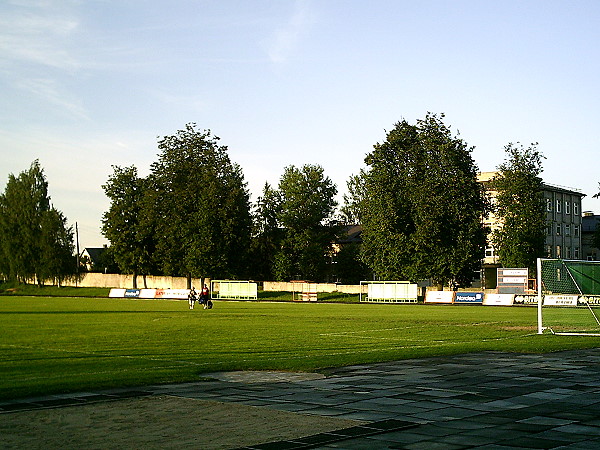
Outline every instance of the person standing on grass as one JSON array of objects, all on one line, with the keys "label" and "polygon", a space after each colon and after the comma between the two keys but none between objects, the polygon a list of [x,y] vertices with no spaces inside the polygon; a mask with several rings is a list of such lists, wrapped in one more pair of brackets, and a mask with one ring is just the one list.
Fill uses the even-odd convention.
[{"label": "person standing on grass", "polygon": [[208,304],[209,298],[209,289],[207,285],[205,284],[201,291],[200,295],[200,299],[199,303],[204,305],[204,309],[206,309]]},{"label": "person standing on grass", "polygon": [[189,307],[189,309],[194,309],[195,302],[197,297],[197,294],[194,287],[193,286],[188,295]]}]

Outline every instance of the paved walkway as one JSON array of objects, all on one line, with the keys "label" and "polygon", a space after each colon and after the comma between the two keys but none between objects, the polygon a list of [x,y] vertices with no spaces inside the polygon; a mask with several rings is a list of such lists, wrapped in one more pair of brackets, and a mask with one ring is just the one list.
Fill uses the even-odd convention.
[{"label": "paved walkway", "polygon": [[432,449],[461,449],[466,448],[489,449],[600,449],[600,349],[537,355],[511,354],[494,352],[346,367],[334,370],[326,376],[294,374],[244,372],[211,374],[213,381],[146,387],[141,390],[115,390],[76,396],[51,397],[16,403],[0,403],[0,411],[9,412],[39,408],[56,407],[117,398],[164,395],[239,404],[303,414],[358,420],[363,424],[339,430],[247,447],[245,449]]}]

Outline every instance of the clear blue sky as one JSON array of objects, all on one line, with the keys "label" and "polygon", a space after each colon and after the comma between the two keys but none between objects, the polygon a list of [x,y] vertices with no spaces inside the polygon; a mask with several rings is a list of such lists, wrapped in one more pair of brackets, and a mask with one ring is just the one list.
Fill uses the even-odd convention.
[{"label": "clear blue sky", "polygon": [[112,171],[111,165],[135,165],[144,176],[157,155],[157,137],[173,134],[190,121],[220,137],[232,160],[240,165],[255,199],[266,181],[276,186],[286,165],[320,164],[343,193],[349,176],[358,172],[365,156],[401,118],[413,123],[430,112],[447,114],[445,120],[474,149],[473,156],[481,172],[493,170],[504,160],[504,147],[508,142],[537,143],[545,157],[543,178],[548,183],[581,189],[586,195],[582,208],[600,213],[600,203],[590,197],[599,190],[600,174],[598,170],[600,83],[600,1],[564,1],[282,0],[145,1],[137,0],[5,0],[0,3],[0,188],[3,192],[9,172],[17,175],[38,158],[47,176],[54,205],[79,226],[81,246],[98,246],[105,242],[99,231],[102,214],[110,207],[101,187]]}]

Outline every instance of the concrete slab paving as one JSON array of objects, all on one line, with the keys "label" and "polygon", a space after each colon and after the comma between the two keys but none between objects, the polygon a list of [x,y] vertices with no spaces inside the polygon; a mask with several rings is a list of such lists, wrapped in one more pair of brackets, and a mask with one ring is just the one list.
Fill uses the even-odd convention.
[{"label": "concrete slab paving", "polygon": [[180,398],[208,400],[320,417],[361,420],[362,425],[324,433],[308,434],[300,438],[263,443],[242,449],[356,449],[360,448],[375,449],[462,449],[466,448],[487,449],[589,449],[600,448],[600,348],[539,355],[492,352],[354,366],[328,370],[325,375],[276,372],[245,372],[204,374],[201,382],[176,384],[48,397],[0,403],[0,413],[9,414],[31,409],[58,408],[78,404],[144,396],[166,395]]}]

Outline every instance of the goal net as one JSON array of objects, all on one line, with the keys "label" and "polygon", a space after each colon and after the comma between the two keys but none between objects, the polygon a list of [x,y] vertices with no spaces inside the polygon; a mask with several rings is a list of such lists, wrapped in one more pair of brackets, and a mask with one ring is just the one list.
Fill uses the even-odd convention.
[{"label": "goal net", "polygon": [[560,335],[589,335],[600,336],[600,261],[591,261],[548,259],[538,259],[537,265],[538,309],[538,334],[549,332]]}]

